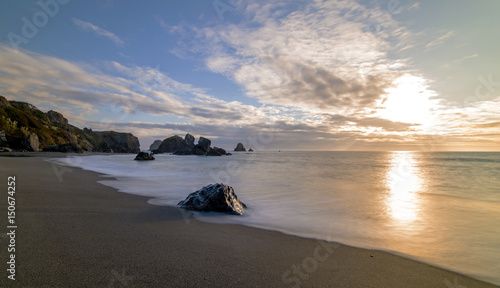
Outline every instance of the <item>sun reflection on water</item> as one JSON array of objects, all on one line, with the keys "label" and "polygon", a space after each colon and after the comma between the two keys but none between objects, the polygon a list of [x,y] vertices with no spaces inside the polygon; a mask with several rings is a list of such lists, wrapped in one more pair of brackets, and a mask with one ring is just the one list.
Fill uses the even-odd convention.
[{"label": "sun reflection on water", "polygon": [[[420,176],[420,172],[418,166],[418,154],[414,152],[393,152],[390,156],[390,166],[386,175],[387,185],[389,192],[388,196],[386,200],[387,204],[387,210],[393,221],[400,225],[407,225],[419,219],[420,204],[421,200],[418,193],[422,186],[422,180]],[[409,227],[401,227],[408,229]]]}]

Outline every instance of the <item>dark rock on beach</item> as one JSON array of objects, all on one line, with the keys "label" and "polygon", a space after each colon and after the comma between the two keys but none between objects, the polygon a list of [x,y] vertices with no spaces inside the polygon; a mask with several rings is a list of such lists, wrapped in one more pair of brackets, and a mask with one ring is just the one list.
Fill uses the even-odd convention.
[{"label": "dark rock on beach", "polygon": [[246,150],[242,143],[238,143],[236,149],[235,147],[234,151],[239,152],[241,152],[246,151]]},{"label": "dark rock on beach", "polygon": [[243,215],[246,205],[239,200],[234,192],[233,188],[227,185],[220,183],[208,185],[199,190],[188,195],[186,199],[178,203],[179,207],[189,210],[222,212],[235,215]]},{"label": "dark rock on beach", "polygon": [[21,143],[24,149],[28,151],[32,151],[37,152],[39,151],[39,139],[36,133],[31,133],[24,139],[23,139]]},{"label": "dark rock on beach", "polygon": [[155,160],[155,158],[150,154],[146,152],[139,152],[135,158],[134,160]]},{"label": "dark rock on beach", "polygon": [[251,148],[247,151],[249,152],[253,152],[255,151]]}]

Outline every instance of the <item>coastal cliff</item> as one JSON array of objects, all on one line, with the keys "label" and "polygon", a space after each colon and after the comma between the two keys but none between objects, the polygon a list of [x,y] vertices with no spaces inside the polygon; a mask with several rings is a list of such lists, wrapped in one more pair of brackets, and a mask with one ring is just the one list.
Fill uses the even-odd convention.
[{"label": "coastal cliff", "polygon": [[16,150],[38,151],[40,150],[49,151],[72,152],[91,151],[95,152],[138,153],[140,144],[138,138],[130,133],[123,133],[112,131],[93,131],[87,128],[81,129],[70,124],[62,114],[52,110],[45,113],[41,111],[33,105],[25,102],[13,101],[9,101],[4,97],[0,95],[0,135],[2,136],[0,140],[0,146]]}]

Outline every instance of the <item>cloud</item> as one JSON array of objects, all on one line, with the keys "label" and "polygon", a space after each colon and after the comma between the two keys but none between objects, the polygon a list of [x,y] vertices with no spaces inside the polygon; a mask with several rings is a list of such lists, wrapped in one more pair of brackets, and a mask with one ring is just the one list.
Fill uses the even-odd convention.
[{"label": "cloud", "polygon": [[91,66],[81,63],[75,63],[52,57],[23,50],[16,51],[6,46],[0,46],[0,85],[1,93],[8,98],[15,97],[31,103],[40,107],[48,107],[52,109],[69,110],[68,107],[80,111],[82,116],[88,116],[99,113],[99,109],[111,106],[118,107],[122,113],[129,114],[145,113],[151,115],[172,115],[186,119],[194,123],[210,121],[214,123],[225,123],[229,121],[236,125],[243,122],[250,123],[265,116],[254,107],[234,101],[230,102],[222,101],[205,94],[205,89],[197,88],[191,85],[176,81],[165,75],[157,68],[130,66],[125,66],[116,62],[104,62],[97,66]]},{"label": "cloud", "polygon": [[[104,62],[93,66],[83,63],[76,63],[23,50],[15,50],[6,46],[0,46],[0,94],[12,99],[30,102],[44,110],[59,110],[74,124],[99,130],[112,130],[132,132],[139,137],[144,146],[156,139],[163,139],[170,135],[191,133],[197,136],[206,136],[214,140],[214,144],[230,149],[238,142],[246,141],[250,143],[260,134],[272,135],[272,140],[261,149],[305,149],[342,150],[413,149],[418,145],[430,144],[443,149],[450,146],[480,144],[491,150],[500,140],[498,129],[498,111],[500,107],[500,99],[473,103],[466,109],[448,109],[437,111],[439,117],[432,123],[435,130],[427,131],[417,124],[393,121],[375,116],[362,109],[340,113],[296,107],[287,104],[254,106],[235,101],[228,102],[207,94],[207,90],[179,82],[163,74],[159,68],[128,66],[115,62]],[[324,75],[318,80],[313,80],[311,86],[320,86],[316,81],[336,82],[337,94],[352,93],[357,88],[355,83],[344,83],[330,75]],[[108,116],[100,110],[122,112],[119,117]],[[159,122],[134,121],[143,117],[158,118]],[[141,116],[132,119],[132,113]],[[307,79],[306,75],[296,79]],[[368,98],[367,106],[373,100]]]},{"label": "cloud", "polygon": [[109,31],[99,27],[89,22],[86,22],[76,18],[72,18],[74,23],[79,27],[84,30],[87,31],[91,31],[95,33],[100,36],[103,36],[114,42],[115,44],[119,46],[125,44],[125,42],[119,37],[113,33]]},{"label": "cloud", "polygon": [[134,79],[128,79],[121,77],[114,77],[98,71],[97,67],[91,67],[85,64],[71,62],[52,57],[21,50],[17,52],[5,46],[0,46],[0,69],[3,74],[0,80],[0,85],[5,94],[14,95],[18,97],[22,97],[27,101],[37,105],[51,103],[75,107],[90,115],[97,112],[96,108],[112,104],[122,107],[124,112],[130,112],[136,109],[155,114],[186,110],[185,105],[177,98],[173,96],[165,96],[162,101],[156,101],[144,93],[145,87],[139,87]]},{"label": "cloud", "polygon": [[[127,131],[152,140],[175,134],[193,133],[199,136],[206,136],[231,146],[261,132],[273,133],[273,141],[267,148],[323,149],[327,150],[364,149],[370,146],[379,149],[392,149],[440,141],[439,148],[472,141],[478,135],[477,141],[499,141],[498,124],[499,99],[478,103],[464,109],[448,109],[431,104],[421,107],[413,104],[422,104],[421,98],[438,97],[424,85],[403,85],[410,76],[429,82],[421,72],[414,68],[411,60],[396,58],[397,53],[414,45],[420,38],[397,21],[386,9],[353,1],[320,0],[287,2],[271,0],[264,4],[242,1],[231,11],[237,24],[227,21],[209,22],[199,26],[183,22],[173,27],[159,17],[155,17],[159,26],[172,35],[179,36],[178,46],[171,49],[176,55],[202,65],[204,69],[224,76],[238,85],[246,96],[256,100],[224,101],[211,94],[209,89],[177,81],[169,76],[159,67],[144,67],[111,61],[89,63],[73,62],[23,50],[15,51],[0,45],[0,93],[11,99],[27,101],[43,108],[60,110],[82,125]],[[119,46],[125,42],[114,34],[82,20],[72,19],[78,27],[108,38]],[[453,31],[441,32],[425,44],[429,50],[437,47],[455,35]],[[110,109],[120,117],[105,115]],[[417,9],[409,4],[406,10]],[[385,106],[394,103],[392,110]],[[476,54],[462,58],[471,59]],[[199,18],[196,23],[206,21]]]},{"label": "cloud", "polygon": [[409,9],[407,10],[412,10],[419,9],[420,7],[420,2],[416,2],[407,8]]},{"label": "cloud", "polygon": [[197,37],[198,45],[192,45],[192,53],[205,54],[205,66],[212,72],[223,74],[244,88],[248,96],[257,99],[264,104],[287,106],[314,111],[342,112],[371,108],[384,96],[386,90],[401,73],[398,69],[404,66],[404,62],[388,59],[390,45],[387,39],[395,37],[404,42],[409,32],[398,26],[388,13],[378,8],[368,9],[351,1],[315,1],[289,13],[288,8],[276,2],[272,2],[265,5],[239,5],[239,11],[243,11],[243,20],[237,25],[227,24],[201,28],[191,27]]},{"label": "cloud", "polygon": [[377,117],[348,117],[336,114],[338,115],[327,115],[327,120],[330,124],[338,126],[349,126],[353,128],[366,127],[371,127],[382,128],[382,131],[393,132],[414,132],[415,130],[411,128],[420,124],[398,122],[385,119]]},{"label": "cloud", "polygon": [[462,58],[454,60],[455,63],[461,63],[465,61],[465,60],[472,59],[480,56],[478,55],[480,54],[475,53],[477,54],[471,54],[473,55],[466,56]]},{"label": "cloud", "polygon": [[476,127],[481,128],[500,128],[500,121],[496,122],[494,122],[481,124],[477,124]]},{"label": "cloud", "polygon": [[449,31],[444,34],[436,39],[433,40],[425,45],[426,50],[429,50],[438,46],[439,46],[446,42],[445,41],[454,36],[455,36],[455,32],[453,31]]},{"label": "cloud", "polygon": [[338,111],[362,108],[374,106],[376,101],[385,94],[385,89],[391,87],[391,81],[396,75],[377,73],[356,77],[343,76],[332,69],[328,69],[316,64],[308,64],[283,57],[276,59],[267,59],[264,64],[260,63],[252,66],[242,66],[235,75],[235,79],[246,86],[248,93],[263,102],[276,105],[290,105],[309,108],[314,110],[329,111]]},{"label": "cloud", "polygon": [[173,27],[167,24],[162,18],[158,16],[154,16],[154,18],[161,27],[166,31],[170,33],[174,31],[175,31],[175,27]]},{"label": "cloud", "polygon": [[[140,137],[142,142],[165,137],[172,134],[183,134],[189,132],[201,136],[211,137],[230,148],[235,140],[239,142],[263,132],[272,133],[277,137],[270,147],[294,147],[298,149],[307,149],[307,144],[313,149],[327,149],[320,143],[313,143],[319,138],[339,149],[350,147],[355,139],[360,141],[386,138],[390,135],[396,137],[399,132],[409,132],[413,129],[411,124],[395,122],[374,117],[333,115],[329,113],[317,113],[283,105],[265,105],[257,107],[236,101],[224,101],[207,94],[204,89],[176,81],[161,73],[159,68],[128,66],[115,62],[104,62],[98,65],[91,66],[81,63],[75,63],[52,57],[23,50],[16,51],[6,46],[0,46],[0,93],[8,98],[30,102],[45,110],[54,109],[62,112],[74,124],[99,130],[114,130],[131,132]],[[132,121],[132,114],[171,118],[161,123]],[[120,116],[114,118],[101,112],[102,109],[120,112]],[[297,139],[309,139],[300,143],[289,144]],[[344,84],[343,89],[353,89],[350,85]],[[174,122],[172,117],[179,117]]]}]

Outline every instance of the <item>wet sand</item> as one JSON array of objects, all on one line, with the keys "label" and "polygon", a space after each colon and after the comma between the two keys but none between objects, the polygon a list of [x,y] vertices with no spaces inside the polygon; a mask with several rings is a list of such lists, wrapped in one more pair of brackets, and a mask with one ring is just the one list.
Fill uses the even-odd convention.
[{"label": "wet sand", "polygon": [[[0,287],[420,287],[498,287],[459,274],[387,253],[292,236],[276,232],[235,225],[220,225],[201,222],[192,218],[189,212],[173,207],[160,207],[147,204],[148,198],[122,193],[96,182],[104,178],[97,173],[58,165],[45,161],[45,157],[64,157],[62,153],[28,153],[30,157],[0,157],[0,171],[3,196],[0,205],[5,231],[7,220],[7,176],[16,176],[16,281],[7,279],[7,252],[1,252],[3,265]],[[3,233],[0,239],[0,250],[6,251],[9,239]]]}]

